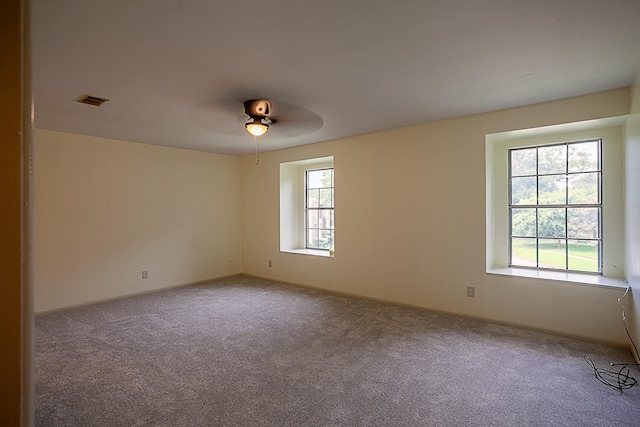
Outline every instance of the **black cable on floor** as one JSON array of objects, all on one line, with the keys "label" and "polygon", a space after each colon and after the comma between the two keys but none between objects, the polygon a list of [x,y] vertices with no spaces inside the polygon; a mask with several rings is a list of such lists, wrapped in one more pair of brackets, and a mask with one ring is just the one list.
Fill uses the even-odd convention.
[{"label": "black cable on floor", "polygon": [[[584,358],[587,364],[593,369],[595,377],[604,384],[619,390],[628,389],[636,385],[639,382],[628,374],[630,370],[629,366],[640,366],[640,364],[610,363],[611,367],[621,366],[619,370],[598,368],[589,356],[584,355]],[[636,359],[640,361],[640,353],[628,329],[626,321],[626,309],[622,302],[631,289],[631,285],[621,273],[621,277],[627,287],[623,295],[617,299],[618,304],[622,309],[622,319],[624,328],[629,339],[634,349]],[[617,270],[616,266],[613,267]]]},{"label": "black cable on floor", "polygon": [[598,368],[590,357],[585,355],[584,358],[587,364],[593,369],[595,377],[602,383],[618,390],[629,389],[637,384],[637,380],[629,375],[630,367],[626,364],[611,364],[611,366],[620,366],[622,367],[618,370]]}]

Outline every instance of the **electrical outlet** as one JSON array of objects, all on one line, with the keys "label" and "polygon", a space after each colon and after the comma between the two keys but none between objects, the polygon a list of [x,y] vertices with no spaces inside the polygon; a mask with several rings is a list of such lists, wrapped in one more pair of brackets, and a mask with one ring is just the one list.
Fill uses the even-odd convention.
[{"label": "electrical outlet", "polygon": [[143,270],[142,273],[142,279],[148,279],[148,270]]},{"label": "electrical outlet", "polygon": [[475,296],[475,287],[469,286],[467,288],[467,297],[474,298]]},{"label": "electrical outlet", "polygon": [[269,260],[268,263],[269,267],[272,267],[272,260]]}]

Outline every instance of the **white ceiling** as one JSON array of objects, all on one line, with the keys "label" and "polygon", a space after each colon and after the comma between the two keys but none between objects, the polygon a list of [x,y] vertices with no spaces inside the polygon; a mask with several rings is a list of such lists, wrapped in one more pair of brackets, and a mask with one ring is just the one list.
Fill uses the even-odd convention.
[{"label": "white ceiling", "polygon": [[[235,155],[249,154],[255,149],[253,138],[243,129],[243,99],[266,98],[273,101],[275,116],[284,115],[259,142],[262,150],[267,151],[470,114],[563,98],[630,85],[640,66],[640,0],[316,0],[225,1],[111,0],[31,0],[35,126],[40,128]],[[100,109],[74,102],[84,93],[109,99]],[[296,120],[311,120],[304,128]]]}]

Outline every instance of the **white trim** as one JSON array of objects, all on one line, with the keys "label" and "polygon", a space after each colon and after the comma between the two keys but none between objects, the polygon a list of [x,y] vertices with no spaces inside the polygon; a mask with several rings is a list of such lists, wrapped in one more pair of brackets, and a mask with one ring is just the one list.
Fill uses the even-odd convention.
[{"label": "white trim", "polygon": [[303,255],[309,255],[331,258],[335,257],[327,250],[305,249],[298,249],[282,250],[281,248],[281,252],[285,253],[289,253]]},{"label": "white trim", "polygon": [[521,277],[556,281],[574,283],[584,285],[599,286],[620,289],[625,289],[628,285],[621,279],[617,279],[596,274],[585,274],[537,269],[530,269],[522,268],[509,267],[505,268],[491,268],[487,270],[487,274],[507,276]]}]

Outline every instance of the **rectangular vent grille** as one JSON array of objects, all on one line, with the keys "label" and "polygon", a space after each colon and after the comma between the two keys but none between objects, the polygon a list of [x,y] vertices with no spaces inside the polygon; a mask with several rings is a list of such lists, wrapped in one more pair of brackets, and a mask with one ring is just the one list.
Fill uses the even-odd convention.
[{"label": "rectangular vent grille", "polygon": [[87,95],[85,94],[78,99],[77,102],[84,104],[90,105],[94,106],[99,107],[109,100],[105,98],[98,97]]}]

